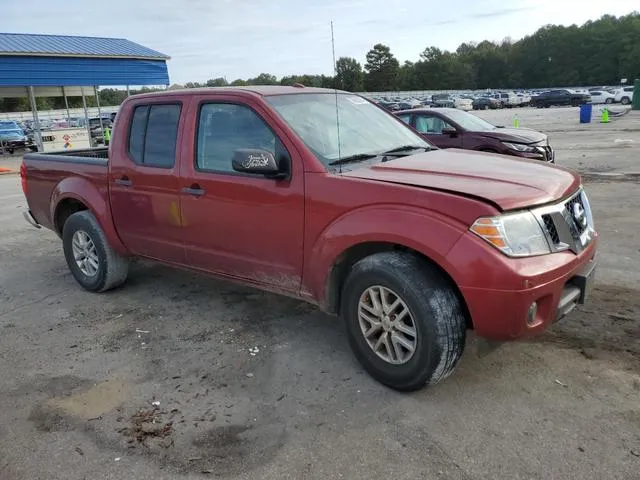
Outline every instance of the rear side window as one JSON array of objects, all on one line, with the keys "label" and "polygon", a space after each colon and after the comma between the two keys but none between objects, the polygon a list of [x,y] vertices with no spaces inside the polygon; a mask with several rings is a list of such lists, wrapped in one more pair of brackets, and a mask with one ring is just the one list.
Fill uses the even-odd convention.
[{"label": "rear side window", "polygon": [[153,167],[172,168],[175,163],[177,136],[181,107],[177,104],[164,105],[160,104],[144,105],[136,107],[133,114],[129,134],[129,145],[128,150],[130,157],[135,163]]}]

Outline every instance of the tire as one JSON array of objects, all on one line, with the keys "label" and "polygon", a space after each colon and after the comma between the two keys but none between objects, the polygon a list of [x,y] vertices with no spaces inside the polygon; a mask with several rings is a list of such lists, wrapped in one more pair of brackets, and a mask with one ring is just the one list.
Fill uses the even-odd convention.
[{"label": "tire", "polygon": [[483,107],[483,110],[488,110],[489,108],[489,107],[486,103]]},{"label": "tire", "polygon": [[[128,274],[129,260],[115,252],[109,245],[105,235],[94,215],[88,211],[82,211],[71,214],[64,224],[62,236],[64,253],[69,268],[76,281],[85,289],[92,292],[103,292],[116,287],[125,282]],[[82,270],[75,258],[73,245],[76,234],[80,237],[87,236],[91,241],[94,247],[92,251],[97,259],[97,272],[93,275],[89,275]],[[85,252],[85,259],[89,255]]]},{"label": "tire", "polygon": [[606,104],[611,104],[613,103],[613,99],[611,98],[607,98],[605,101]]},{"label": "tire", "polygon": [[620,103],[624,105],[628,105],[630,102],[630,98],[625,96],[621,98],[621,102]]},{"label": "tire", "polygon": [[[361,260],[354,265],[345,282],[341,299],[341,316],[345,323],[350,345],[358,361],[374,379],[391,388],[401,391],[410,391],[438,383],[452,373],[464,350],[466,335],[466,322],[462,307],[454,286],[436,267],[416,255],[395,251],[377,253]],[[380,340],[381,335],[374,333],[367,339],[364,334],[362,324],[368,329],[372,324],[360,319],[361,303],[374,304],[371,288],[378,292],[377,298],[380,305],[380,289],[386,289],[389,304],[400,298],[408,312],[408,320],[414,327],[408,327],[403,321],[404,328],[413,328],[413,353],[408,349],[401,349],[405,359],[399,363],[400,356],[397,352],[398,341],[394,341],[395,348],[380,347],[378,355],[370,344]],[[386,346],[392,347],[392,338],[403,338],[411,343],[411,336],[393,327],[393,315],[387,312],[388,316],[378,327],[387,340]],[[396,356],[396,363],[381,357],[385,352],[388,357]],[[369,310],[361,310],[373,318]],[[383,328],[384,321],[387,327],[390,331]]]}]

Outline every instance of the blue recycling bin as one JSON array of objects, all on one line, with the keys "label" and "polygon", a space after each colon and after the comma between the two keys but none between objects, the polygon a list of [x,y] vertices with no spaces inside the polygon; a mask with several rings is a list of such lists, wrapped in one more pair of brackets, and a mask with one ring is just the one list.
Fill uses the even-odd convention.
[{"label": "blue recycling bin", "polygon": [[581,105],[580,106],[580,123],[591,123],[592,117],[592,104],[590,103],[586,103]]}]

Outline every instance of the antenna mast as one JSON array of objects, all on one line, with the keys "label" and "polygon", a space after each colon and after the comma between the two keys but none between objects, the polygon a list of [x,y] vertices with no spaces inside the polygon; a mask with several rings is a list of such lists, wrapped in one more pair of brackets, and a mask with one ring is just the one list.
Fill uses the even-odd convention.
[{"label": "antenna mast", "polygon": [[[340,127],[339,116],[338,99],[338,95],[337,86],[335,83],[337,80],[337,67],[335,53],[335,47],[334,34],[333,21],[331,21],[331,39],[333,60],[334,74],[334,89],[335,95],[336,117],[337,137],[338,157],[338,161],[340,161],[341,157]],[[342,173],[342,166],[343,165],[339,164],[339,172]]]}]

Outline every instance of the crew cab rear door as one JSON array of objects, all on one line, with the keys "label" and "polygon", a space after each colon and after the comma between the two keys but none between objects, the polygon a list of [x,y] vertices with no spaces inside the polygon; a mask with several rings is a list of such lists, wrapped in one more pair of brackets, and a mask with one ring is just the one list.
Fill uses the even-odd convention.
[{"label": "crew cab rear door", "polygon": [[109,179],[109,191],[112,217],[118,234],[125,245],[133,254],[182,265],[186,265],[186,256],[182,238],[180,215],[179,162],[180,149],[176,147],[182,142],[183,106],[181,102],[164,99],[141,99],[125,105],[119,115],[119,121],[128,125],[116,124],[118,138],[112,143],[110,154]]},{"label": "crew cab rear door", "polygon": [[[204,95],[191,97],[188,131],[193,132],[193,138],[184,142],[184,162],[181,169],[181,200],[184,241],[189,262],[192,267],[273,287],[279,290],[298,292],[301,281],[303,251],[304,193],[303,163],[294,146],[287,137],[284,128],[260,102],[229,94]],[[269,150],[277,159],[288,156],[291,166],[291,174],[289,179],[274,179],[263,176],[236,172],[232,168],[232,158],[235,150],[246,148]]]}]

